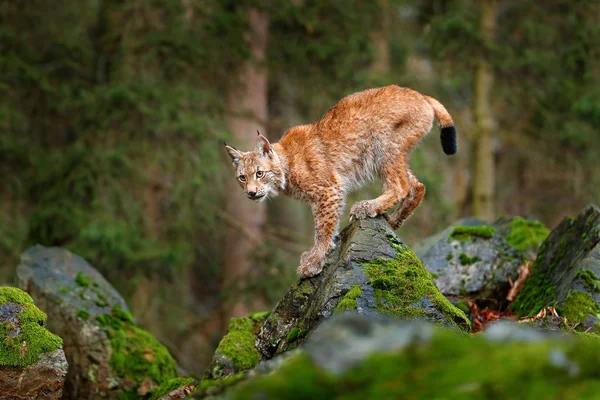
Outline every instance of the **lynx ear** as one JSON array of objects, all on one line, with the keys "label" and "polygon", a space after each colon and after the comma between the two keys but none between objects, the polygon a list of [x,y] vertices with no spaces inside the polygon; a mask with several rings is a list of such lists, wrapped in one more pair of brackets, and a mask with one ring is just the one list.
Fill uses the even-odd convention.
[{"label": "lynx ear", "polygon": [[239,163],[242,153],[236,149],[232,147],[225,144],[225,148],[229,155],[235,167]]},{"label": "lynx ear", "polygon": [[267,138],[259,133],[258,136],[257,140],[256,151],[263,156],[272,154],[271,144],[270,143]]}]

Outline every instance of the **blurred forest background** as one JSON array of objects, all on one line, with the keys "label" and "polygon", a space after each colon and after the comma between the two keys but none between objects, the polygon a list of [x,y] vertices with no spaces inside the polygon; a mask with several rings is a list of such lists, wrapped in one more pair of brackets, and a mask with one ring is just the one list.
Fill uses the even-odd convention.
[{"label": "blurred forest background", "polygon": [[[63,246],[83,256],[112,282],[127,300],[138,320],[168,347],[184,368],[200,374],[232,315],[271,307],[294,280],[300,253],[312,244],[312,219],[307,205],[281,198],[259,205],[247,200],[237,186],[222,141],[248,151],[254,144],[257,128],[275,142],[289,126],[316,120],[344,95],[370,87],[391,84],[406,86],[439,99],[453,115],[459,134],[459,153],[452,157],[443,156],[436,127],[412,155],[412,170],[428,188],[424,202],[399,234],[412,245],[466,214],[490,220],[502,215],[534,215],[552,228],[565,215],[575,215],[585,204],[600,201],[600,3],[596,0],[317,0],[48,0],[0,1],[0,282],[9,283],[22,251],[32,245]],[[354,195],[354,199],[374,197],[380,189],[377,183]]]}]

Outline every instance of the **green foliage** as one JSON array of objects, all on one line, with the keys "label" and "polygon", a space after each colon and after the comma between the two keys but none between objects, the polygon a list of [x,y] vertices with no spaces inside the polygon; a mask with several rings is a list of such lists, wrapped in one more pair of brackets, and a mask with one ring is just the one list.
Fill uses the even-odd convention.
[{"label": "green foliage", "polygon": [[0,366],[22,367],[37,363],[41,355],[58,349],[62,344],[62,339],[48,331],[44,326],[47,317],[45,313],[38,309],[29,295],[20,289],[9,287],[0,287],[0,306],[11,303],[24,307],[17,316],[18,323],[14,323],[9,320],[0,322]]},{"label": "green foliage", "polygon": [[518,250],[523,251],[529,249],[533,249],[537,250],[541,244],[546,238],[551,231],[538,221],[525,219],[520,217],[516,217],[511,222],[511,231],[506,237],[507,242]]}]

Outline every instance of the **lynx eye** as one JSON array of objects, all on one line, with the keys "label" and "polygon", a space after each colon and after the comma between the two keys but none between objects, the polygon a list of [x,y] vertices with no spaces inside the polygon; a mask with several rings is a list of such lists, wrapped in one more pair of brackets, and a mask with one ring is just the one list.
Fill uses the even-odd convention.
[{"label": "lynx eye", "polygon": [[240,182],[246,182],[246,177],[244,175],[240,175],[238,178]]},{"label": "lynx eye", "polygon": [[264,176],[264,172],[259,170],[259,171],[256,172],[256,177],[258,178],[262,178]]}]

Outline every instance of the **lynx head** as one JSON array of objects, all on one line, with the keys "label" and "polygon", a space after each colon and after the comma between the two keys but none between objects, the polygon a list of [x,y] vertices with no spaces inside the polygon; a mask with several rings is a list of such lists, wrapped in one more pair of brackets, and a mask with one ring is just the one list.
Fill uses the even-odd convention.
[{"label": "lynx head", "polygon": [[264,136],[259,133],[256,147],[254,151],[242,152],[230,146],[224,145],[236,170],[236,178],[248,198],[257,201],[262,201],[270,197],[276,196],[279,192],[285,188],[285,177],[279,157],[272,148],[270,143]]}]

